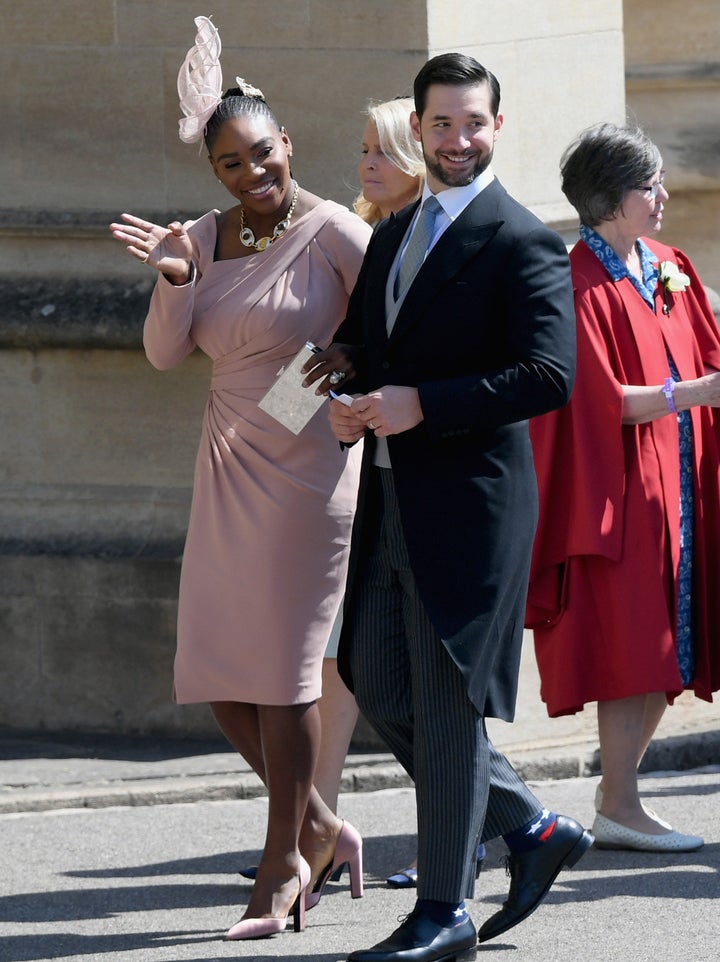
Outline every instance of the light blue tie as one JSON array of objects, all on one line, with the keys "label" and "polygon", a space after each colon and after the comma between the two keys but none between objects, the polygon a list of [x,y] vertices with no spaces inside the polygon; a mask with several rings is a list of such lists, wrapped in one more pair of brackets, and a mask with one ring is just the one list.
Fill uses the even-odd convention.
[{"label": "light blue tie", "polygon": [[412,282],[424,259],[433,234],[436,214],[442,210],[440,203],[434,195],[430,195],[425,201],[420,212],[409,242],[404,254],[398,273],[395,288],[396,300],[400,299]]}]

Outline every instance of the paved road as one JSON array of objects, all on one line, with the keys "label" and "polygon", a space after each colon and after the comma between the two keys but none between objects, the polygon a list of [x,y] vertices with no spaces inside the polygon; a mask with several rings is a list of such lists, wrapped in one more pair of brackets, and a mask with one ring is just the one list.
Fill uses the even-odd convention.
[{"label": "paved road", "polygon": [[[309,915],[308,931],[250,943],[224,943],[223,931],[241,916],[250,887],[237,876],[237,866],[256,860],[263,841],[267,806],[259,782],[222,742],[199,745],[183,741],[24,736],[7,730],[0,732],[0,962],[51,960],[141,962],[212,962],[229,959],[343,960],[349,951],[383,939],[413,904],[413,893],[391,891],[384,886],[384,876],[408,864],[414,855],[415,795],[391,755],[349,756],[339,814],[350,819],[365,836],[366,897],[352,902],[346,882],[336,886]],[[677,856],[592,851],[571,871],[563,872],[540,911],[502,939],[479,948],[478,959],[493,962],[716,962],[720,954],[720,706],[684,696],[667,712],[648,761],[655,774],[643,778],[643,793],[678,829],[703,835],[707,843],[699,853]],[[548,719],[538,696],[539,683],[530,644],[523,657],[516,724],[490,723],[492,737],[528,779],[540,780],[537,795],[550,807],[591,825],[593,795],[599,769],[594,711],[563,719]],[[469,911],[478,926],[497,909],[507,892],[502,843],[493,844]]]},{"label": "paved road", "polygon": [[[239,863],[255,859],[262,843],[266,813],[265,798],[28,812],[0,815],[0,959],[4,962],[47,960],[146,962],[289,959],[328,962],[345,959],[348,951],[381,940],[412,905],[411,893],[390,891],[382,884],[385,875],[410,861],[414,845],[414,795],[410,788],[343,794],[339,809],[365,836],[366,897],[351,901],[346,878],[309,914],[307,931],[249,943],[225,943],[222,931],[240,916],[250,888],[235,872]],[[717,962],[720,943],[720,770],[719,766],[698,771],[642,777],[643,796],[681,829],[702,834],[708,842],[698,853],[677,856],[590,851],[573,870],[564,871],[539,912],[496,942],[481,947],[477,958],[489,962],[585,962]],[[567,778],[537,783],[537,792],[546,805],[590,823],[595,778]],[[492,844],[470,911],[480,925],[501,903],[507,886],[500,842]]]}]

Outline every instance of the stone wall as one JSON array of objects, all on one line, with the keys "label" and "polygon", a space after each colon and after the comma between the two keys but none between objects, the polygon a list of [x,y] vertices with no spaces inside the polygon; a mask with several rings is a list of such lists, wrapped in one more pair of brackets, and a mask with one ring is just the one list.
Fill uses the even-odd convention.
[{"label": "stone wall", "polygon": [[720,11],[717,0],[694,0],[691,9],[681,0],[663,0],[649,5],[639,0],[625,0],[625,44],[628,111],[644,128],[662,150],[670,199],[664,212],[662,240],[688,252],[706,285],[720,292]]},{"label": "stone wall", "polygon": [[[197,214],[227,202],[201,153],[177,140],[176,71],[194,35],[193,17],[203,11],[187,0],[27,0],[2,3],[0,13],[3,50],[0,110],[5,121],[0,159],[0,548],[0,725],[18,728],[208,735],[216,730],[205,707],[177,708],[170,699],[177,583],[197,439],[209,374],[208,361],[194,354],[177,370],[160,374],[149,367],[140,348],[141,328],[153,277],[110,240],[106,224],[126,208],[161,221]],[[261,86],[294,140],[294,173],[305,187],[349,205],[357,188],[355,171],[365,103],[409,91],[413,76],[428,56],[453,47],[472,53],[497,73],[502,85],[505,126],[497,149],[495,171],[515,195],[560,229],[571,229],[571,215],[559,191],[556,163],[564,146],[586,122],[624,114],[622,4],[617,0],[540,4],[510,0],[364,0],[219,0],[209,9],[222,32],[225,77],[239,73]]]}]

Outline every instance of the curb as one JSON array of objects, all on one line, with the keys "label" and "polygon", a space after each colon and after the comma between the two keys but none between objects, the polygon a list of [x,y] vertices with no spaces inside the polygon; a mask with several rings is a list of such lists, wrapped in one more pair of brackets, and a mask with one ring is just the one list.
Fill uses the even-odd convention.
[{"label": "curb", "polygon": [[[66,787],[41,786],[31,789],[0,786],[0,815],[30,813],[74,809],[97,809],[109,807],[144,806],[190,803],[200,801],[245,800],[266,796],[265,787],[253,773],[243,772],[223,774],[204,773],[190,776],[173,775],[155,778],[124,779],[93,784],[76,784]],[[599,753],[595,742],[562,747],[535,749],[525,746],[506,748],[506,754],[522,778],[529,782],[593,776],[600,774]],[[641,768],[641,772],[678,771],[717,765],[720,758],[720,731],[703,731],[660,739],[652,743]],[[375,764],[360,763],[354,766],[350,758],[339,789],[346,794],[412,787],[412,782],[401,766],[388,755],[381,755]]]}]

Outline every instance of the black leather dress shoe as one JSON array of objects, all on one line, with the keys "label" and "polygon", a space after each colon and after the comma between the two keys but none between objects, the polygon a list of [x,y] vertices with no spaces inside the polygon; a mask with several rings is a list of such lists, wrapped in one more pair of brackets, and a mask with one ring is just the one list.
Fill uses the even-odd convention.
[{"label": "black leather dress shoe", "polygon": [[592,834],[571,818],[559,815],[555,828],[550,837],[536,848],[526,852],[509,854],[508,864],[511,881],[508,898],[501,909],[483,924],[478,933],[478,941],[483,942],[496,937],[525,919],[536,909],[549,890],[562,868],[573,866],[591,846],[594,840]]},{"label": "black leather dress shoe", "polygon": [[472,921],[468,918],[456,926],[444,927],[437,924],[421,913],[413,911],[388,938],[369,949],[352,952],[348,958],[348,962],[470,962],[476,958],[477,948],[477,934]]}]

